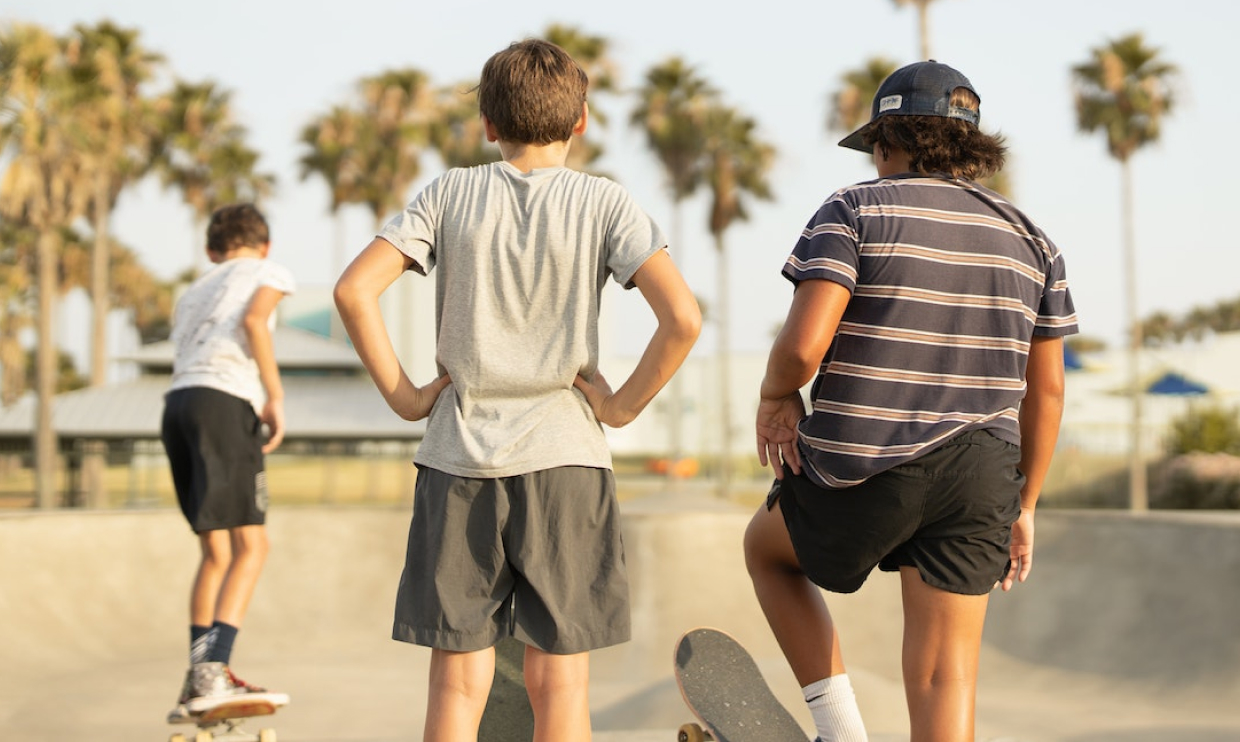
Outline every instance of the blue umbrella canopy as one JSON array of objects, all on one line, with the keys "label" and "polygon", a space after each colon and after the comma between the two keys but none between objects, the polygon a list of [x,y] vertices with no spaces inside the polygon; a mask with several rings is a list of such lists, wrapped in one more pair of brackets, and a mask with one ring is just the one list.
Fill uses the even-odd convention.
[{"label": "blue umbrella canopy", "polygon": [[1084,365],[1078,353],[1069,347],[1065,346],[1063,350],[1064,356],[1064,361],[1065,369],[1069,371],[1083,369]]},{"label": "blue umbrella canopy", "polygon": [[1173,372],[1167,372],[1145,387],[1148,394],[1178,396],[1195,396],[1207,394],[1210,390],[1205,385],[1187,378],[1181,374]]}]

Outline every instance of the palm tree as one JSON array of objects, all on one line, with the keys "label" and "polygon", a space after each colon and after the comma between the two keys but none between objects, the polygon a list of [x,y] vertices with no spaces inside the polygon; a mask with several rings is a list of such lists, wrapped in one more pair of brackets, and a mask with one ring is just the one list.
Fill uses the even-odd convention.
[{"label": "palm tree", "polygon": [[203,230],[207,217],[219,206],[238,201],[257,201],[269,194],[274,186],[274,176],[255,172],[259,154],[244,144],[246,129],[234,122],[231,106],[231,92],[220,88],[213,82],[191,83],[177,80],[172,89],[156,102],[159,119],[159,132],[154,142],[155,165],[166,188],[177,188],[192,212],[194,224],[194,248],[190,265],[201,265]]},{"label": "palm tree", "polygon": [[870,57],[862,67],[846,71],[840,76],[840,88],[831,95],[826,126],[828,132],[849,133],[870,120],[873,99],[882,82],[897,69],[896,63],[884,57]]},{"label": "palm tree", "polygon": [[27,391],[27,353],[20,340],[20,335],[33,324],[32,304],[35,299],[31,284],[31,274],[28,267],[34,263],[33,247],[37,242],[37,236],[27,225],[15,223],[12,219],[0,220],[0,406],[12,405]]},{"label": "palm tree", "polygon": [[[362,164],[362,174],[356,199],[370,209],[376,232],[385,219],[405,205],[408,191],[420,174],[422,155],[429,144],[432,126],[436,118],[435,91],[428,76],[419,69],[407,68],[387,71],[361,80],[359,90],[361,96],[360,125],[358,132],[358,156]],[[397,339],[397,347],[403,360],[412,361],[418,344],[417,332],[412,321],[416,300],[415,292],[426,291],[426,287],[406,280],[395,292],[405,326]]]},{"label": "palm tree", "polygon": [[930,43],[929,20],[929,6],[935,0],[892,0],[899,7],[910,5],[915,6],[917,10],[920,59],[927,60],[932,58]]},{"label": "palm tree", "polygon": [[737,221],[747,220],[749,216],[744,200],[747,195],[768,201],[772,196],[768,177],[775,155],[775,147],[756,138],[756,121],[722,105],[708,115],[707,177],[712,197],[709,224],[717,253],[717,307],[716,317],[719,336],[717,351],[720,371],[720,425],[721,431],[720,494],[725,497],[729,494],[732,476],[732,436],[730,352],[730,298],[728,261],[724,236],[727,229]]},{"label": "palm tree", "polygon": [[[673,206],[671,233],[673,248],[682,244],[682,203],[702,185],[706,166],[706,129],[709,112],[717,105],[718,94],[695,70],[679,57],[672,57],[647,71],[643,85],[638,92],[638,103],[630,116],[630,124],[644,131],[647,144],[662,164]],[[670,457],[674,463],[683,455],[681,416],[684,406],[680,377],[676,375],[671,379],[669,393],[672,409],[669,419]]]},{"label": "palm tree", "polygon": [[[617,66],[610,56],[609,42],[605,37],[588,35],[574,27],[553,24],[543,33],[546,40],[563,48],[584,70],[589,80],[589,92],[591,96],[601,93],[614,93],[618,87]],[[574,135],[567,162],[568,167],[580,170],[590,170],[590,166],[601,158],[605,149],[594,141],[587,141],[583,137]],[[591,105],[590,123],[604,129],[609,121],[601,107]]]},{"label": "palm tree", "polygon": [[73,71],[87,98],[95,143],[91,150],[94,187],[90,204],[94,234],[91,267],[92,326],[91,384],[97,386],[106,383],[106,317],[109,311],[109,219],[122,189],[145,175],[154,128],[149,103],[141,94],[141,86],[150,80],[163,58],[144,49],[138,41],[139,32],[135,29],[125,29],[105,20],[92,27],[81,24],[76,26],[73,40],[76,50]]},{"label": "palm tree", "polygon": [[[345,266],[344,238],[341,209],[346,204],[360,200],[360,184],[363,176],[362,165],[357,156],[358,133],[360,115],[348,107],[335,105],[325,114],[314,119],[302,129],[299,139],[305,150],[300,159],[300,178],[304,181],[314,175],[322,178],[329,190],[329,210],[334,224],[332,271],[337,275],[343,271]],[[333,312],[330,333],[333,338],[343,338],[343,328]]]},{"label": "palm tree", "polygon": [[1140,388],[1139,352],[1142,344],[1141,326],[1138,320],[1132,182],[1130,158],[1141,148],[1160,139],[1162,119],[1171,113],[1175,99],[1175,67],[1159,58],[1158,50],[1145,46],[1142,36],[1138,32],[1091,50],[1089,60],[1073,68],[1074,99],[1079,132],[1103,131],[1108,151],[1121,165],[1121,230],[1124,259],[1125,314],[1128,331],[1128,389],[1131,404],[1130,453],[1130,508],[1135,511],[1148,510],[1148,496],[1141,441],[1142,395]]},{"label": "palm tree", "polygon": [[[122,189],[141,178],[148,168],[150,143],[154,134],[154,119],[149,102],[139,90],[152,76],[162,57],[147,51],[137,42],[139,31],[121,28],[108,20],[94,26],[76,25],[71,40],[72,72],[85,102],[93,143],[89,148],[93,185],[90,207],[94,233],[88,291],[92,302],[90,380],[91,386],[101,386],[107,382],[107,319],[110,312],[110,260],[109,219]],[[103,499],[103,457],[88,454],[82,461],[82,483],[87,506],[101,506]]]},{"label": "palm tree", "polygon": [[487,141],[478,106],[476,95],[477,82],[467,82],[440,88],[436,93],[436,115],[431,123],[429,134],[430,145],[438,154],[445,167],[469,167],[494,162],[501,157],[497,146]]},{"label": "palm tree", "polygon": [[419,70],[408,68],[388,71],[361,80],[359,86],[362,102],[358,132],[358,151],[363,167],[356,198],[370,209],[376,229],[380,227],[385,219],[406,204],[408,190],[420,175],[422,153],[429,144],[431,126],[435,118],[435,96],[428,76]]},{"label": "palm tree", "polygon": [[9,161],[0,183],[0,209],[4,217],[26,225],[38,235],[35,252],[37,305],[35,376],[36,406],[34,429],[36,502],[42,508],[55,506],[55,479],[58,442],[52,423],[52,403],[56,388],[58,357],[53,329],[61,229],[85,213],[87,164],[83,155],[84,121],[66,59],[66,43],[38,26],[14,25],[0,32],[0,150]]}]

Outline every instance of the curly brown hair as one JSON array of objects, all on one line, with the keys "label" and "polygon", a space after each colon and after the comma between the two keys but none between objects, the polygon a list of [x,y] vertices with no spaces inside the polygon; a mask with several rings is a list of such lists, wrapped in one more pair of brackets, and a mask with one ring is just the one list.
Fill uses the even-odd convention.
[{"label": "curly brown hair", "polygon": [[[865,146],[872,147],[877,144],[882,154],[887,157],[894,148],[908,153],[911,167],[918,173],[943,173],[955,178],[977,180],[991,176],[1002,168],[1006,160],[1007,148],[1001,136],[983,133],[975,124],[959,119],[936,116],[906,115],[884,115],[870,122],[861,133]],[[953,93],[951,105],[977,110],[980,101],[967,89],[959,88]]]},{"label": "curly brown hair", "polygon": [[220,207],[212,214],[207,230],[207,247],[209,251],[222,254],[246,247],[260,247],[270,242],[268,223],[254,204],[240,203]]}]

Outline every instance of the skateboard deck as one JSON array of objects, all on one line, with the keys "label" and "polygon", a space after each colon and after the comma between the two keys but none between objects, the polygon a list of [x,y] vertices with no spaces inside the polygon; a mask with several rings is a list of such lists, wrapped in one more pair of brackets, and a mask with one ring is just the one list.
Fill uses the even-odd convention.
[{"label": "skateboard deck", "polygon": [[[269,728],[260,729],[256,734],[240,728],[244,720],[255,717],[272,715],[289,700],[285,694],[257,693],[236,697],[172,723],[195,724],[200,730],[192,736],[193,742],[276,742],[276,732]],[[184,734],[176,733],[170,736],[169,742],[189,742]]]},{"label": "skateboard deck", "polygon": [[798,722],[773,694],[748,651],[727,633],[713,628],[696,628],[684,634],[676,644],[674,658],[674,673],[684,701],[699,722],[682,725],[677,735],[680,742],[700,742],[711,739],[721,742],[806,742],[807,736]]},{"label": "skateboard deck", "polygon": [[478,742],[522,742],[533,739],[534,725],[533,713],[524,682],[524,662],[525,644],[513,638],[504,638],[496,646],[495,674],[477,736]]}]

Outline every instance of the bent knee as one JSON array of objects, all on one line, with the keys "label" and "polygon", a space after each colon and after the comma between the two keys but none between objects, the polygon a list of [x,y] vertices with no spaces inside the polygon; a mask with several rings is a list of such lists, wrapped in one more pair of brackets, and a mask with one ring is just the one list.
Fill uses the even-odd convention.
[{"label": "bent knee", "polygon": [[800,566],[794,550],[781,512],[777,503],[773,509],[761,508],[750,521],[743,538],[743,549],[746,566],[751,578],[773,571],[784,572],[793,571],[800,572]]}]

